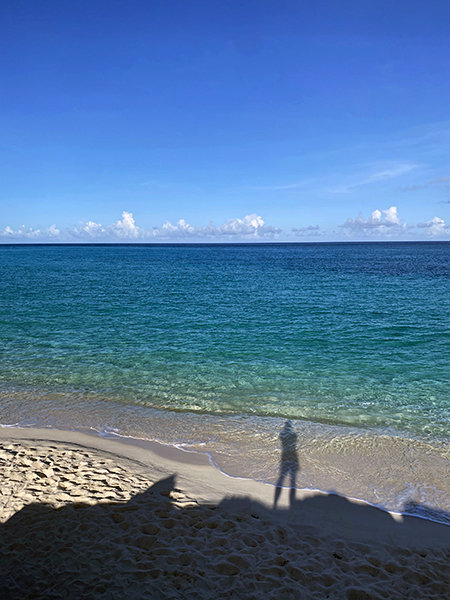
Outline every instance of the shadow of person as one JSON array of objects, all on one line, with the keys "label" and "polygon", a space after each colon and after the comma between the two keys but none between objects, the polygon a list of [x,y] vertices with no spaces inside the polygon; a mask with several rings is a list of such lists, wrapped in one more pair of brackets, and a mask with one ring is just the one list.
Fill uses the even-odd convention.
[{"label": "shadow of person", "polygon": [[291,421],[287,420],[279,435],[282,450],[280,466],[280,472],[275,491],[273,508],[276,509],[286,475],[290,477],[290,490],[289,499],[291,508],[295,501],[296,479],[297,473],[299,469],[299,465],[297,451],[297,435],[293,429]]}]

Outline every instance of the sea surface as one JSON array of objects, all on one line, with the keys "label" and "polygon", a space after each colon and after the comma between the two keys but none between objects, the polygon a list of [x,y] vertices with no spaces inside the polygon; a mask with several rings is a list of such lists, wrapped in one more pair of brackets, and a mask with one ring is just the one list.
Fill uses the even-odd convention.
[{"label": "sea surface", "polygon": [[450,311],[450,243],[412,243],[191,245],[0,245],[0,424],[54,427],[151,440],[209,454],[212,462],[226,474],[276,483],[280,459],[279,434],[286,419],[291,419],[298,438],[298,487],[331,490],[394,510],[407,512],[450,523],[449,443],[450,397],[449,315]]}]

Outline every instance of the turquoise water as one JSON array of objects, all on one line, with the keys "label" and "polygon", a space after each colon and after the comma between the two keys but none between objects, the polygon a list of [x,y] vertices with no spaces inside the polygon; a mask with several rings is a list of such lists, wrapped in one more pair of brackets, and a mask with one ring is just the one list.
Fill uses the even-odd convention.
[{"label": "turquoise water", "polygon": [[[359,244],[116,246],[0,246],[0,422],[88,427],[195,447],[221,439],[220,454],[232,473],[271,480],[270,469],[251,466],[251,450],[256,442],[247,435],[249,427],[262,435],[261,442],[270,445],[269,434],[287,417],[298,421],[298,427],[313,428],[308,444],[325,435],[327,440],[360,439],[405,439],[439,448],[440,457],[449,437],[449,373],[450,243],[379,243]],[[249,460],[246,473],[232,465],[232,448],[247,443]]]}]

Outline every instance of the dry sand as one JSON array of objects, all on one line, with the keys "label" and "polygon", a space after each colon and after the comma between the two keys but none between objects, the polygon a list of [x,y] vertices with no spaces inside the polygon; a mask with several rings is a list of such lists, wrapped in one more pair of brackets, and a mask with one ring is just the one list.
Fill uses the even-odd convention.
[{"label": "dry sand", "polygon": [[298,492],[292,505],[288,505],[288,490],[283,490],[278,510],[272,510],[274,487],[255,482],[228,478],[213,468],[204,456],[188,454],[154,444],[140,447],[77,433],[46,430],[5,428],[0,430],[0,596],[1,600],[43,599],[213,599],[217,598],[338,599],[447,599],[450,590],[450,528],[411,517],[396,517],[369,506],[337,496]]}]

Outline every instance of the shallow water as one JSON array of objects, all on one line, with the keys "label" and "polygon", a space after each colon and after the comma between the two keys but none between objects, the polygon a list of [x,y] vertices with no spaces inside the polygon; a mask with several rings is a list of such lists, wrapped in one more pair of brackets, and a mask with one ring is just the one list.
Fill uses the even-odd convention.
[{"label": "shallow water", "polygon": [[229,474],[276,482],[279,457],[278,434],[285,418],[293,418],[299,438],[300,469],[299,486],[334,490],[397,509],[411,500],[449,511],[450,505],[445,474],[449,436],[448,317],[450,305],[450,245],[445,243],[407,244],[357,244],[217,246],[37,246],[0,246],[0,422],[92,429],[160,441],[209,452],[216,464]]}]

